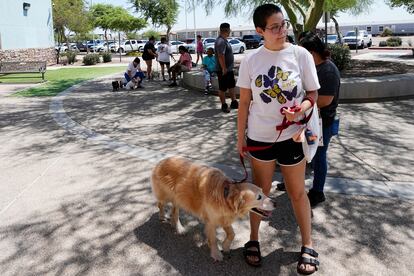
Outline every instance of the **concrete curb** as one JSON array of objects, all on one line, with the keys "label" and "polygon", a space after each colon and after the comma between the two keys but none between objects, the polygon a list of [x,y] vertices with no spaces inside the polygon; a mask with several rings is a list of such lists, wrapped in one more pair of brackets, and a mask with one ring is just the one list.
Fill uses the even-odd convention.
[{"label": "concrete curb", "polygon": [[[51,115],[58,125],[70,133],[93,144],[102,146],[102,147],[143,160],[155,163],[162,159],[172,155],[177,155],[173,152],[164,153],[152,150],[147,148],[126,143],[94,131],[80,124],[72,119],[66,112],[63,106],[64,99],[72,92],[92,82],[108,79],[108,75],[97,79],[85,81],[69,88],[52,98],[49,106],[49,110]],[[381,181],[354,179],[349,179],[338,177],[327,177],[327,187],[326,192],[332,193],[356,195],[360,195],[384,197],[394,197],[407,200],[414,199],[414,183],[406,182]],[[239,164],[231,166],[215,163],[206,163],[209,165],[223,170],[229,177],[240,178],[240,169]],[[311,180],[307,178],[306,185],[311,186]]]},{"label": "concrete curb", "polygon": [[[408,74],[403,74],[387,76],[383,76],[367,78],[341,78],[340,98],[341,102],[366,101],[374,101],[378,100],[414,97],[414,91],[412,87],[414,84],[414,73],[406,73]],[[204,79],[202,71],[192,71],[184,73],[182,83],[184,87],[195,90],[204,90]],[[217,91],[218,87],[217,78],[213,78],[213,89]],[[236,86],[235,91],[238,96],[239,90]]]}]

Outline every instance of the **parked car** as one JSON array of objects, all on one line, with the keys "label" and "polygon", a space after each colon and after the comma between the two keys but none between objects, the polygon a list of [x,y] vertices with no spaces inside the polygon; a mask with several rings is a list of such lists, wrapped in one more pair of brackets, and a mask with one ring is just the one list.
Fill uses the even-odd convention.
[{"label": "parked car", "polygon": [[185,47],[186,47],[189,53],[195,53],[196,47],[195,41],[197,41],[193,38],[190,38],[186,39],[184,44],[182,45]]},{"label": "parked car", "polygon": [[80,42],[76,43],[76,46],[80,52],[86,52],[87,50],[87,46],[86,42]]},{"label": "parked car", "polygon": [[357,35],[355,31],[351,31],[347,32],[347,33],[343,39],[344,43],[351,47],[365,48],[366,46],[369,47],[372,45],[372,35],[370,34],[365,30],[360,30]]},{"label": "parked car", "polygon": [[86,44],[89,49],[90,50],[92,46],[95,46],[104,42],[103,40],[88,40]]},{"label": "parked car", "polygon": [[61,52],[66,52],[70,50],[73,51],[75,51],[79,52],[79,49],[77,48],[76,43],[69,43],[69,48],[67,43],[63,43],[55,46],[55,50]]},{"label": "parked car", "polygon": [[244,52],[246,48],[246,44],[238,39],[230,39],[228,41],[232,48],[233,53],[242,53]]},{"label": "parked car", "polygon": [[178,53],[178,50],[179,46],[183,45],[186,43],[179,41],[170,41],[171,52],[174,53]]},{"label": "parked car", "polygon": [[247,49],[254,48],[258,48],[260,43],[262,39],[263,38],[259,35],[243,35],[242,39],[240,40],[244,42],[247,48]]},{"label": "parked car", "polygon": [[[340,40],[337,34],[328,34],[327,39],[327,43],[330,44],[339,44],[340,42]],[[322,37],[321,39],[324,43],[325,41],[325,37]],[[343,42],[343,39],[341,35],[342,40]]]},{"label": "parked car", "polygon": [[141,51],[142,53],[145,43],[148,41],[144,40],[134,40],[130,39],[132,40],[126,40],[122,42],[121,43],[118,48],[117,52],[122,52],[120,53],[126,52],[137,51]]},{"label": "parked car", "polygon": [[[107,41],[109,42],[105,42],[98,44],[95,45],[90,47],[90,50],[94,52],[104,52],[108,51],[108,45],[109,45],[113,43],[112,41]],[[111,50],[110,47],[109,50]]]},{"label": "parked car", "polygon": [[203,42],[203,47],[205,54],[208,48],[213,48],[214,50],[216,38],[205,38],[201,41]]}]

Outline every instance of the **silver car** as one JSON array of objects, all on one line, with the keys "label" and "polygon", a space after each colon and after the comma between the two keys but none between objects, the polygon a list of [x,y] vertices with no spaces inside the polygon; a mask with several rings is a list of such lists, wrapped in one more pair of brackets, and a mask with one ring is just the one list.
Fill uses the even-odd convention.
[{"label": "silver car", "polygon": [[246,50],[246,46],[244,42],[243,42],[238,39],[229,39],[228,41],[230,44],[232,48],[233,53],[242,53]]}]

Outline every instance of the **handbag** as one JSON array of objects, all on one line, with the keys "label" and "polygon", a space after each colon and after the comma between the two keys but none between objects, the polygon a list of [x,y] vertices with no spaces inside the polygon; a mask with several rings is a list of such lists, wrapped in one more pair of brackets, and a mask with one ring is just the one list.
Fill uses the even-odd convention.
[{"label": "handbag", "polygon": [[[317,150],[318,146],[323,145],[322,132],[322,127],[316,102],[313,104],[313,108],[308,109],[305,113],[305,118],[311,114],[310,118],[304,126],[300,129],[298,134],[294,135],[293,140],[297,142],[301,142],[302,146],[303,152],[308,163],[310,163],[315,155]],[[293,49],[295,58],[298,65],[299,65],[299,60],[296,47],[300,47],[295,45]],[[298,70],[301,78],[303,74],[300,65]],[[313,142],[309,140],[306,136],[312,136]],[[308,130],[311,134],[305,135]]]}]

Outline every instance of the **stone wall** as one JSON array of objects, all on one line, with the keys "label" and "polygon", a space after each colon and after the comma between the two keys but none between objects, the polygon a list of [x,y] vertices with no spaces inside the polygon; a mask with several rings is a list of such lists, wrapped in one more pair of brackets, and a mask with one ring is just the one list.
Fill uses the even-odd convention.
[{"label": "stone wall", "polygon": [[30,48],[28,49],[3,50],[0,50],[0,61],[47,61],[48,65],[56,63],[56,52],[54,48]]}]

